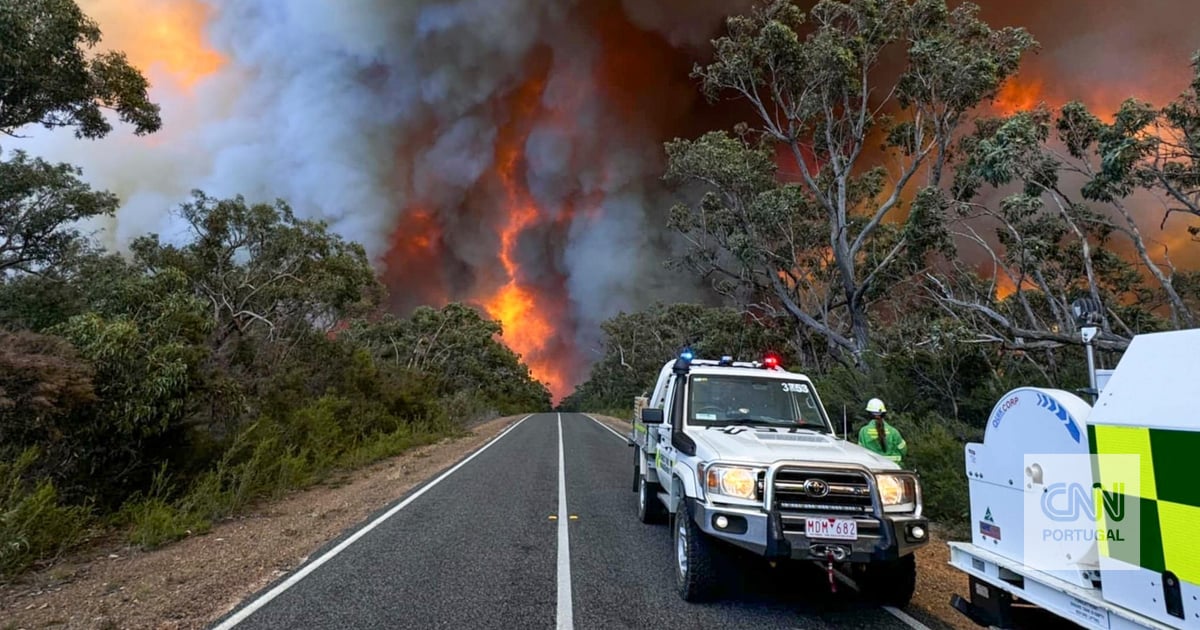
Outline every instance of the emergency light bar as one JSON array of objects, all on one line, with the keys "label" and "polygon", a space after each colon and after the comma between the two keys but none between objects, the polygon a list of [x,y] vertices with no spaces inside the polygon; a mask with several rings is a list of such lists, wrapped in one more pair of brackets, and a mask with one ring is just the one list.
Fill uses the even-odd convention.
[{"label": "emergency light bar", "polygon": [[745,362],[741,361],[735,361],[731,355],[723,355],[720,360],[702,359],[694,359],[694,353],[689,349],[685,349],[677,358],[675,370],[684,373],[692,366],[708,366],[754,368],[773,370],[780,369],[781,360],[778,354],[773,352],[766,353],[762,361]]}]

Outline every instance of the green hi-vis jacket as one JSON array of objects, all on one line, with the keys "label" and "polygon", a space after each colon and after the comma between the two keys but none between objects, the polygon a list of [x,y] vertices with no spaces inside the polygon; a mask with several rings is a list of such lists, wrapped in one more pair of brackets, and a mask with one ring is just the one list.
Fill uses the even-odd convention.
[{"label": "green hi-vis jacket", "polygon": [[886,449],[881,448],[874,420],[870,420],[859,432],[859,445],[891,459],[900,464],[907,451],[907,444],[897,429],[885,421],[884,426]]}]

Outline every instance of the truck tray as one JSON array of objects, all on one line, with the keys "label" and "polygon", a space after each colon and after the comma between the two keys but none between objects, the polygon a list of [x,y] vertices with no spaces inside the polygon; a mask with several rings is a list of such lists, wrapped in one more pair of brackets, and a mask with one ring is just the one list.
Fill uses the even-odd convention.
[{"label": "truck tray", "polygon": [[[1173,630],[1173,627],[1106,601],[1102,597],[1099,589],[1085,589],[1039,571],[970,543],[960,542],[948,542],[951,554],[949,564],[972,577],[973,589],[979,581],[986,588],[1000,589],[1012,596],[1039,607],[1087,628],[1102,630],[1150,629]],[[968,602],[980,599],[994,601],[995,593],[979,592],[965,598]],[[970,616],[969,612],[955,605],[962,612]]]}]

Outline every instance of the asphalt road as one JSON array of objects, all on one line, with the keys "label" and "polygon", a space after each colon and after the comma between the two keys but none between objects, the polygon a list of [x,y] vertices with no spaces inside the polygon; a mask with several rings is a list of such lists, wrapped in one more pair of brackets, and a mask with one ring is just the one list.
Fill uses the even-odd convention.
[{"label": "asphalt road", "polygon": [[672,540],[667,527],[637,522],[631,470],[633,455],[623,438],[583,414],[533,414],[364,524],[316,553],[298,572],[248,599],[215,627],[246,629],[319,628],[809,628],[847,627],[898,630],[911,627],[887,612],[864,603],[848,587],[831,596],[824,572],[813,570],[775,570],[748,557],[740,570],[741,585],[719,601],[702,605],[683,602],[674,591]]}]

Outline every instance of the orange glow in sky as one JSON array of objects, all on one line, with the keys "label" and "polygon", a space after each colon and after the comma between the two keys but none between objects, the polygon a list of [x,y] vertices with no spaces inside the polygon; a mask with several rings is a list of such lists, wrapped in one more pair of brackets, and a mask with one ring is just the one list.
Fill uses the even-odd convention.
[{"label": "orange glow in sky", "polygon": [[212,16],[211,8],[196,0],[77,0],[85,14],[96,20],[103,34],[99,49],[124,51],[132,64],[149,74],[160,68],[186,88],[190,88],[201,79],[221,69],[227,60],[206,41],[205,28]]},{"label": "orange glow in sky", "polygon": [[993,107],[1003,114],[1009,114],[1034,108],[1045,98],[1044,94],[1045,90],[1043,82],[1039,79],[1023,79],[1019,77],[1013,77],[1003,84],[996,97]]}]

